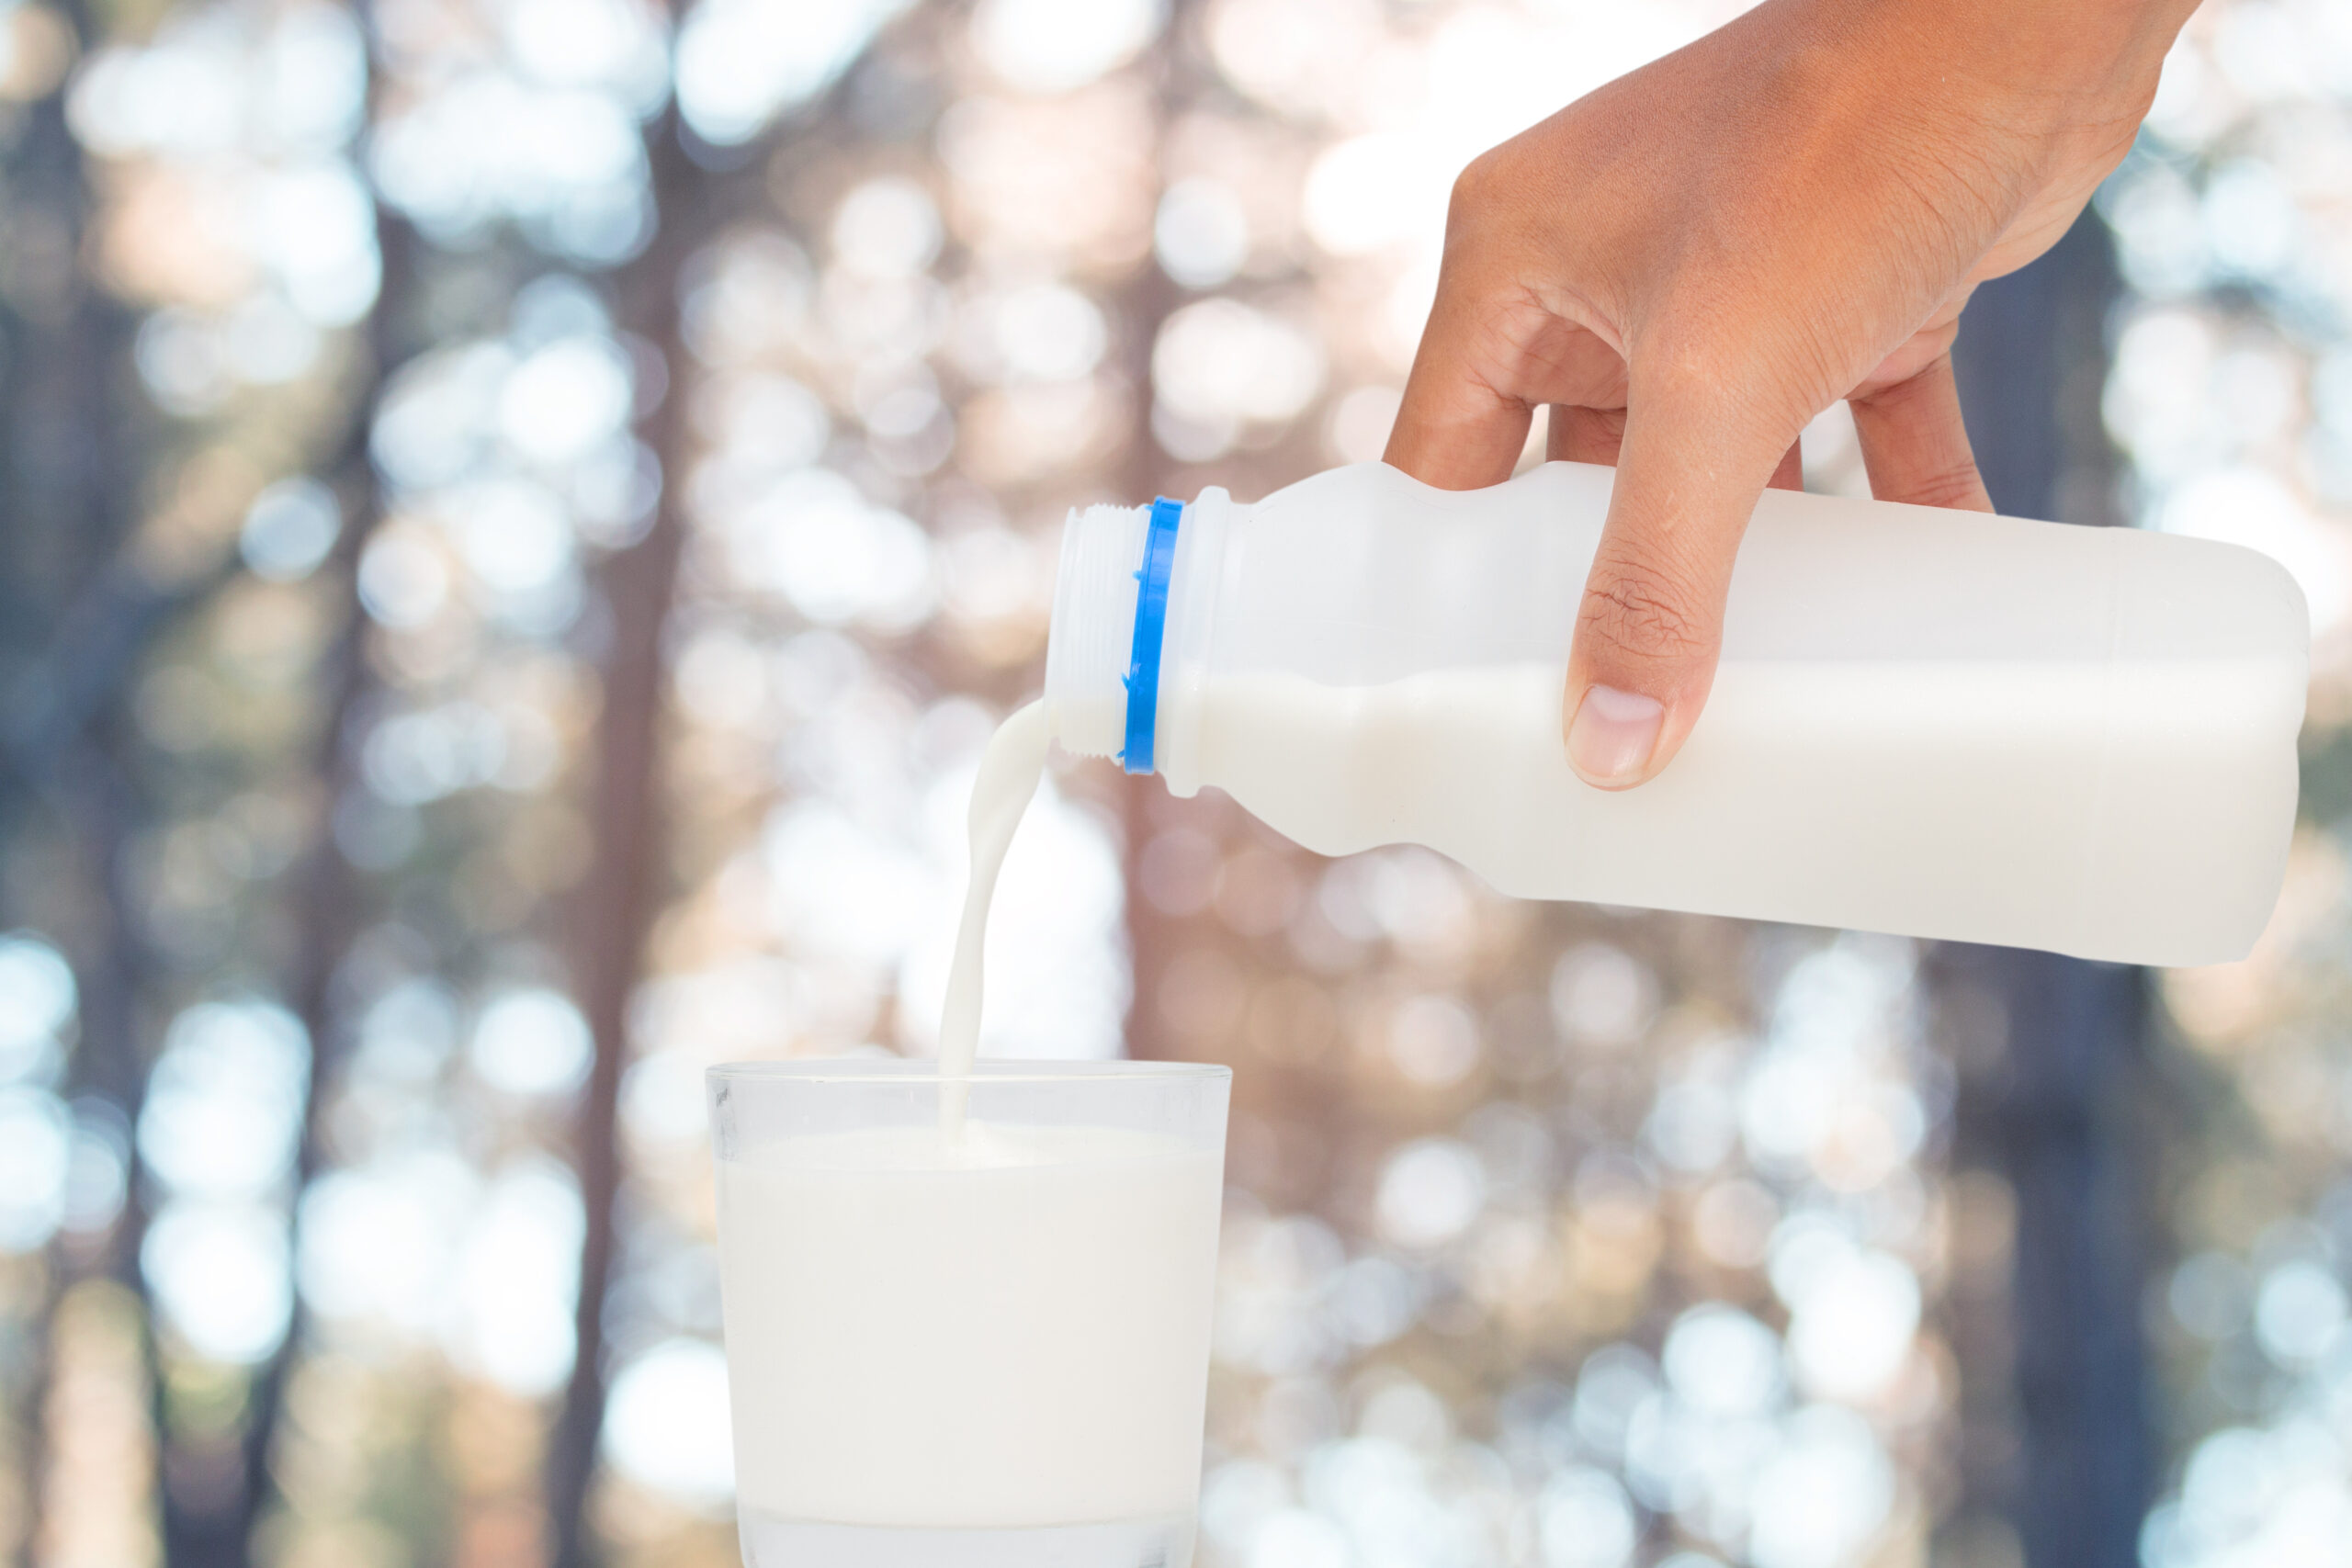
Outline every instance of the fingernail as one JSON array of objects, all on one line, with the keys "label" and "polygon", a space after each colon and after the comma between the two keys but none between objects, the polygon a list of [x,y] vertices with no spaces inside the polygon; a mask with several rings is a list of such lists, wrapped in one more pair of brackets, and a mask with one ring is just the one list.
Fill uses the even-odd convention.
[{"label": "fingernail", "polygon": [[1662,704],[1652,698],[1597,684],[1589,688],[1570,724],[1566,737],[1566,750],[1571,766],[1588,784],[1603,788],[1621,787],[1637,781],[1649,762],[1660,731],[1664,710]]}]

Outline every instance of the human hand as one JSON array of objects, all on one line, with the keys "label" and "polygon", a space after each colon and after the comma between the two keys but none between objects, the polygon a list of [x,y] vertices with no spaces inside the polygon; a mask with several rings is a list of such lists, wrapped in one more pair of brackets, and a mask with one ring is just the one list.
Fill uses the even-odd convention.
[{"label": "human hand", "polygon": [[1800,489],[1799,432],[1838,397],[1849,400],[1872,492],[1884,500],[1990,511],[1962,425],[1949,356],[1959,313],[1976,283],[2018,268],[2055,243],[2132,144],[2166,51],[2195,0],[1771,0],[1693,44],[1604,86],[1474,162],[1455,184],[1437,295],[1386,451],[1386,461],[1432,485],[1474,489],[1509,478],[1537,405],[1551,405],[1548,456],[1618,466],[1608,519],[1577,617],[1563,715],[1569,761],[1589,784],[1618,789],[1645,782],[1671,761],[1701,713],[1715,670],[1727,584],[1742,532],[1767,482]]}]

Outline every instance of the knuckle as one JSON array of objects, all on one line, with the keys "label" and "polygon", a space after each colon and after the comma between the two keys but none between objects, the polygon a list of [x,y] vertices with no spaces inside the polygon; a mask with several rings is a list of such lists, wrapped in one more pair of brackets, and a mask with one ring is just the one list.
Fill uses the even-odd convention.
[{"label": "knuckle", "polygon": [[1596,560],[1579,613],[1579,629],[1621,650],[1645,660],[1677,661],[1704,655],[1713,645],[1714,634],[1701,611],[1693,585],[1655,561]]},{"label": "knuckle", "polygon": [[1730,430],[1768,444],[1783,426],[1792,435],[1810,419],[1809,408],[1827,400],[1816,389],[1833,379],[1808,337],[1786,319],[1773,317],[1736,293],[1702,281],[1690,286],[1675,299],[1675,309],[1645,324],[1634,350],[1635,380],[1645,400],[1659,400],[1679,407],[1701,405]]},{"label": "knuckle", "polygon": [[1963,508],[1976,503],[1981,485],[1977,471],[1973,462],[1952,464],[1919,477],[1908,489],[1909,493],[1902,498],[1915,504],[1944,508]]},{"label": "knuckle", "polygon": [[1450,192],[1449,226],[1500,224],[1508,229],[1517,229],[1542,207],[1541,191],[1556,183],[1553,174],[1557,160],[1547,158],[1532,130],[1501,141],[1471,158],[1455,176]]},{"label": "knuckle", "polygon": [[1453,183],[1449,200],[1448,227],[1457,230],[1472,225],[1495,209],[1514,182],[1508,167],[1508,142],[1480,153],[1464,165]]}]

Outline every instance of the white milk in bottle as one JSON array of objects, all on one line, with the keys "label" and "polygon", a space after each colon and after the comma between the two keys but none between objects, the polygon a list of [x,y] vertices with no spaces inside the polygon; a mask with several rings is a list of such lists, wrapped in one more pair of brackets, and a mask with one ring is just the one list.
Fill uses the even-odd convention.
[{"label": "white milk in bottle", "polygon": [[2028,947],[2143,964],[2196,964],[2244,957],[2276,902],[2294,817],[2309,627],[2301,592],[2282,567],[2252,550],[2206,540],[1779,491],[1762,497],[1736,558],[1714,690],[1682,750],[1653,782],[1619,793],[1587,787],[1566,765],[1561,737],[1567,653],[1614,476],[1607,468],[1555,461],[1483,491],[1438,491],[1378,463],[1329,471],[1245,506],[1213,488],[1190,504],[1090,508],[1069,519],[1054,608],[1045,703],[1058,744],[1159,775],[1181,795],[1212,784],[1298,843],[1329,855],[1410,841],[1449,853],[1502,892]]}]

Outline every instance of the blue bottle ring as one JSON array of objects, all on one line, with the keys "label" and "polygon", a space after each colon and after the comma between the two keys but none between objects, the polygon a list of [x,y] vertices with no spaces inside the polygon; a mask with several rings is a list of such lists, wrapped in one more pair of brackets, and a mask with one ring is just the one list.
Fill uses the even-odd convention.
[{"label": "blue bottle ring", "polygon": [[1152,504],[1142,564],[1136,575],[1138,586],[1130,666],[1125,680],[1127,700],[1125,745],[1120,759],[1125,773],[1139,774],[1153,773],[1159,678],[1168,599],[1177,537],[1184,504],[1163,497]]}]

